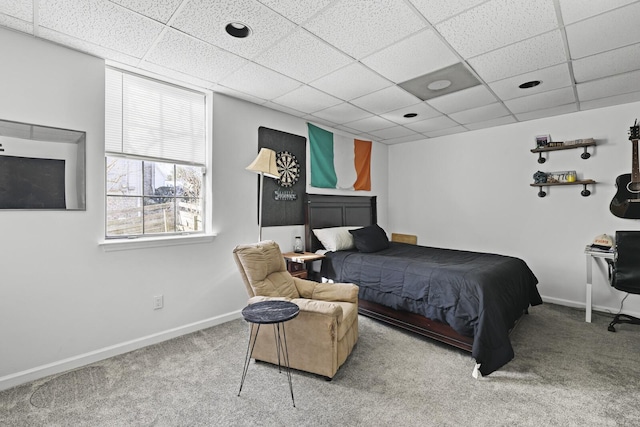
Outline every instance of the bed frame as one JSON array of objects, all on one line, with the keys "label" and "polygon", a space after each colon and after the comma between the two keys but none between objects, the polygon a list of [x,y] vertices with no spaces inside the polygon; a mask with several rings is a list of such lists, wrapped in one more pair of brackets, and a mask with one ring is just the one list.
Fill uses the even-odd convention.
[{"label": "bed frame", "polygon": [[[305,206],[305,233],[306,251],[313,252],[324,248],[312,232],[313,229],[340,226],[365,226],[377,223],[377,214],[376,197],[323,195],[307,194]],[[471,353],[474,338],[461,335],[446,324],[415,314],[403,311],[394,310],[383,305],[360,299],[358,310],[359,314],[384,322],[414,333],[440,341]]]}]

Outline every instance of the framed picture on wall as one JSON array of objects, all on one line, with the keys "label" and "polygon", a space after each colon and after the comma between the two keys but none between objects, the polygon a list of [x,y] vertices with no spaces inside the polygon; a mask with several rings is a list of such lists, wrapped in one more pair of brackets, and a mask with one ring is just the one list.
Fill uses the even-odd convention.
[{"label": "framed picture on wall", "polygon": [[548,146],[551,141],[551,139],[550,135],[539,135],[535,137],[536,145],[536,147],[544,147]]}]

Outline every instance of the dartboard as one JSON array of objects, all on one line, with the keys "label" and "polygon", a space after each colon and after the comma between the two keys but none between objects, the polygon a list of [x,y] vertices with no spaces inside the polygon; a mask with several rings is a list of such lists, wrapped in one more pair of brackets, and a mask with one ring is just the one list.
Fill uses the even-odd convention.
[{"label": "dartboard", "polygon": [[276,181],[282,187],[291,187],[299,180],[300,174],[300,167],[295,155],[287,151],[277,152],[276,162],[278,171],[280,174],[280,179]]}]

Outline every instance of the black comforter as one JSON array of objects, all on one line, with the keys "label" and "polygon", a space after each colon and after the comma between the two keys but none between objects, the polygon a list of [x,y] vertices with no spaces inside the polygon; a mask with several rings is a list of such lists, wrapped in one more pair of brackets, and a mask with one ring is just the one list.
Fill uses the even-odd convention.
[{"label": "black comforter", "polygon": [[447,324],[462,335],[473,337],[472,355],[480,366],[480,373],[487,375],[509,362],[515,356],[508,335],[515,322],[529,306],[541,304],[542,300],[537,290],[537,279],[524,261],[518,258],[493,254],[454,250],[420,246],[391,242],[389,248],[373,253],[363,253],[356,251],[328,252],[322,267],[322,275],[335,281],[355,283],[360,287],[359,298],[381,304],[397,310],[409,311]]}]

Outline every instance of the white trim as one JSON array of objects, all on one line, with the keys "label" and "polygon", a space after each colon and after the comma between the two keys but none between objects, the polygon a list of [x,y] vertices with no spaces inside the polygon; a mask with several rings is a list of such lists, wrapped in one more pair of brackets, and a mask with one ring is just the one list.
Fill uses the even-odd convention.
[{"label": "white trim", "polygon": [[[553,304],[574,308],[579,308],[586,309],[586,305],[585,302],[578,302],[559,298],[543,297],[542,298],[545,303],[547,302]],[[609,307],[605,306],[595,305],[591,308],[594,312],[598,312],[612,316],[618,313],[620,307],[614,308]],[[636,317],[640,317],[640,313],[628,310],[623,307],[622,312]],[[535,307],[532,308],[535,310]]]},{"label": "white trim", "polygon": [[152,237],[128,238],[104,240],[97,243],[102,247],[105,252],[140,249],[184,245],[206,243],[213,242],[216,236],[215,234],[191,234],[187,235],[179,235]]},{"label": "white trim", "polygon": [[0,391],[4,390],[35,380],[77,368],[138,349],[184,335],[234,320],[242,317],[240,310],[223,315],[214,317],[136,339],[75,356],[5,376],[0,378]]}]

